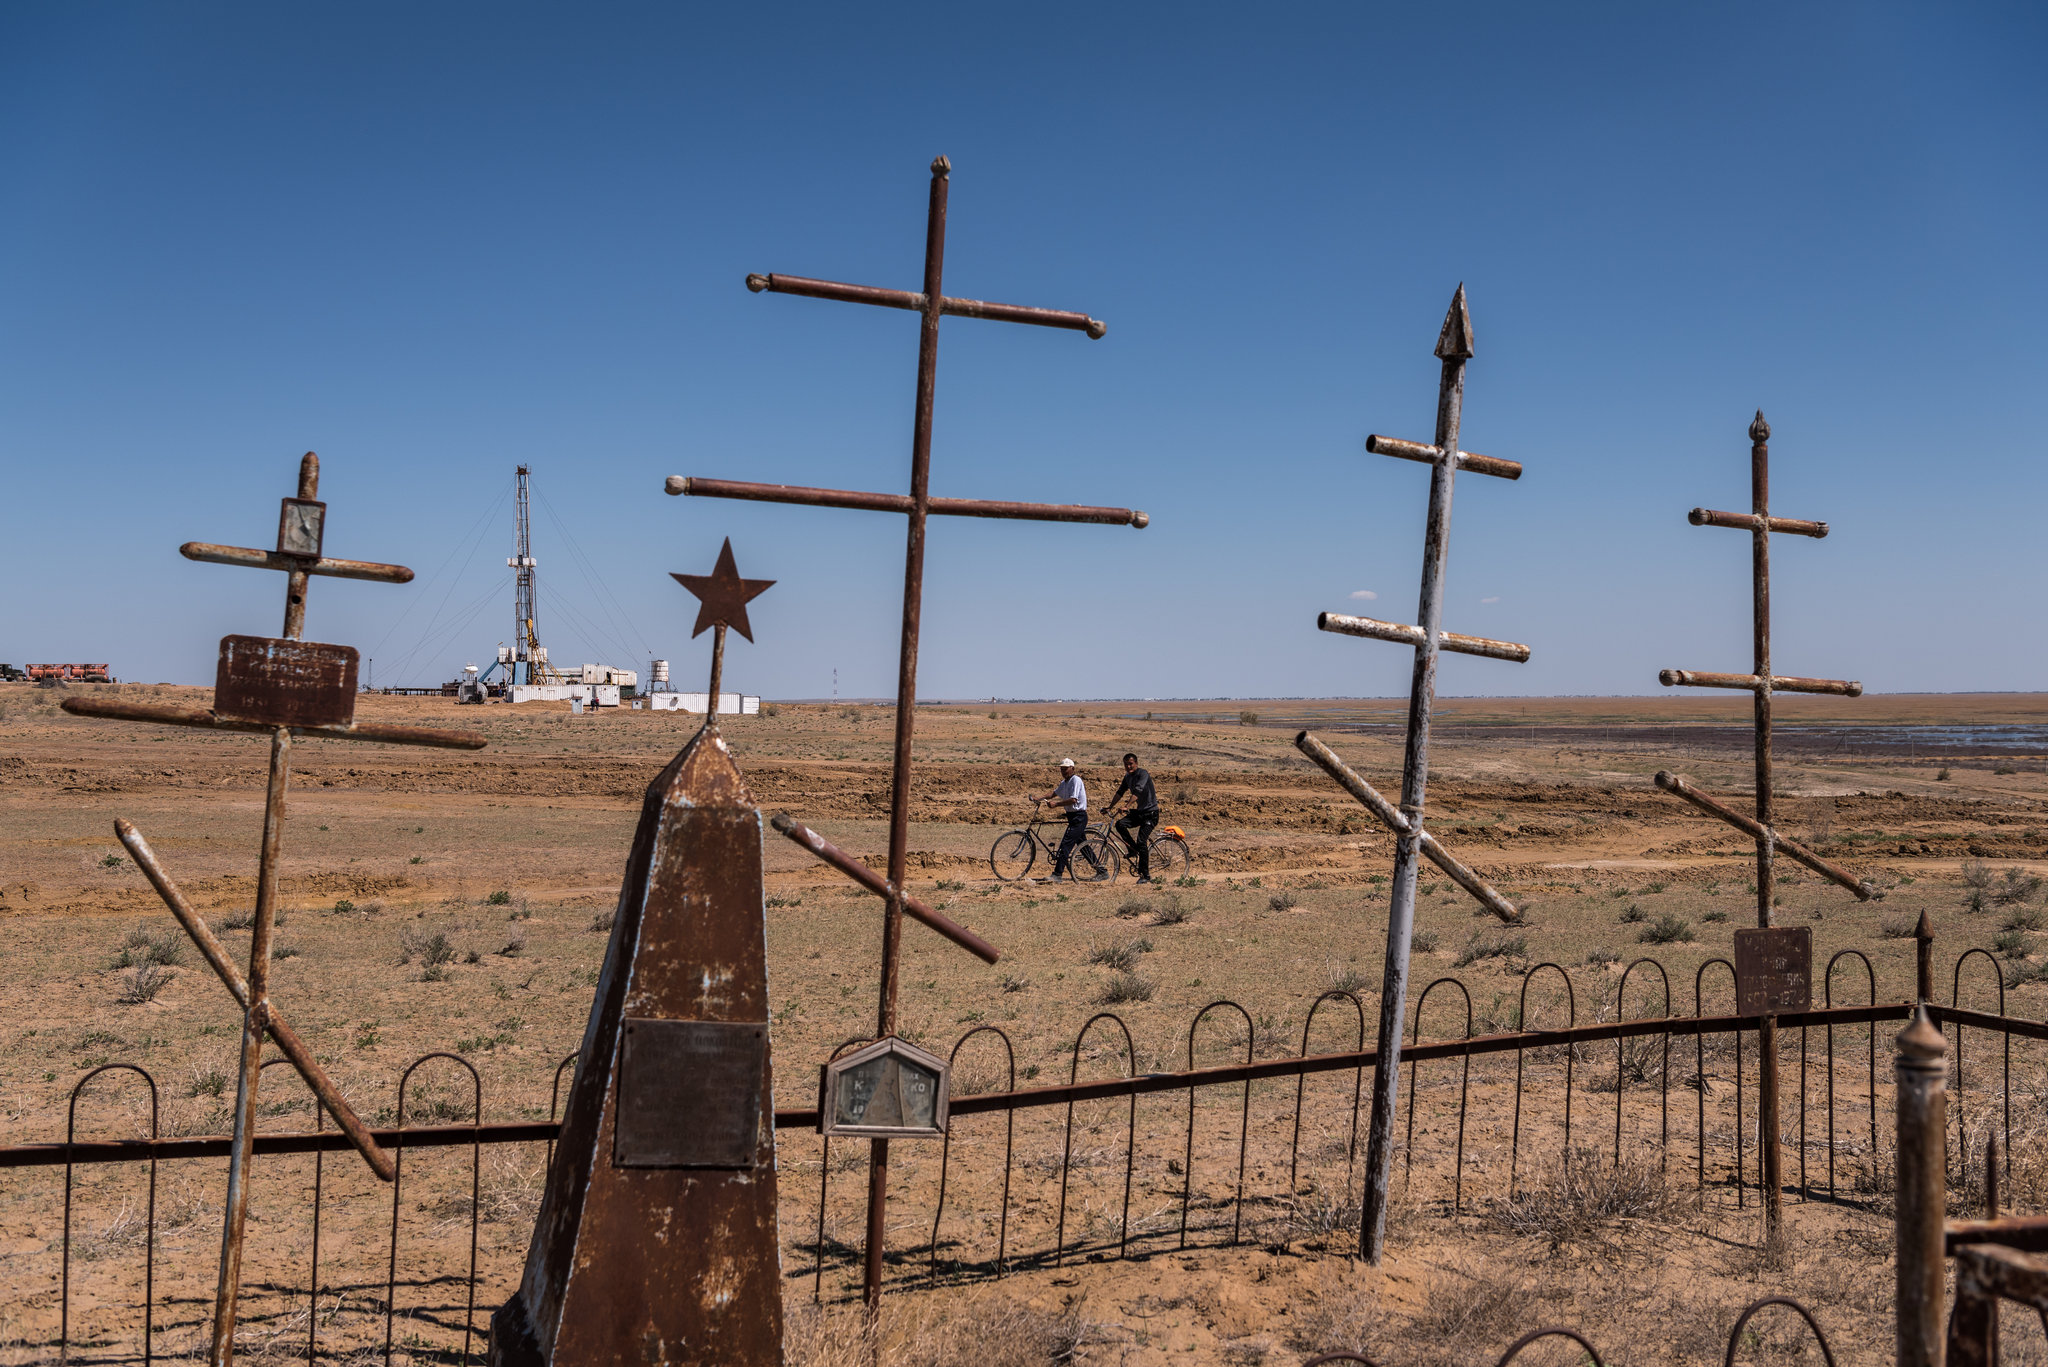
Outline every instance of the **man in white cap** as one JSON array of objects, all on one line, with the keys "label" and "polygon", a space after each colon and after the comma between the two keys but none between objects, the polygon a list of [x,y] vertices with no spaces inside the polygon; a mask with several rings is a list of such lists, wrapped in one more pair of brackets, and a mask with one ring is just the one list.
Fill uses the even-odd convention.
[{"label": "man in white cap", "polygon": [[1066,828],[1056,852],[1052,874],[1047,882],[1060,883],[1068,872],[1073,851],[1082,845],[1087,829],[1087,792],[1074,761],[1070,757],[1060,760],[1061,781],[1052,792],[1040,798],[1065,812]]}]

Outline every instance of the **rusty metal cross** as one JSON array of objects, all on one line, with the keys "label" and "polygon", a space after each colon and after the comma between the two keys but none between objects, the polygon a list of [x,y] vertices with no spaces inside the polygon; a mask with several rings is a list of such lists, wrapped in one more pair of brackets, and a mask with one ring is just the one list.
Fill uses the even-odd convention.
[{"label": "rusty metal cross", "polygon": [[1423,827],[1429,740],[1439,651],[1446,650],[1524,663],[1530,657],[1528,646],[1442,631],[1441,620],[1454,475],[1462,469],[1512,480],[1520,478],[1521,464],[1459,450],[1465,365],[1475,352],[1464,286],[1459,284],[1433,352],[1442,364],[1435,441],[1428,445],[1372,435],[1365,444],[1370,452],[1429,464],[1432,468],[1417,626],[1331,613],[1318,616],[1321,630],[1413,646],[1415,654],[1407,723],[1401,802],[1398,810],[1308,731],[1297,734],[1296,746],[1342,785],[1397,836],[1380,1007],[1366,1179],[1361,1215],[1360,1252],[1377,1264],[1383,1251],[1398,1090],[1399,1058],[1413,927],[1419,855],[1430,859],[1499,918],[1511,923],[1521,920],[1521,911],[1448,853]]},{"label": "rusty metal cross", "polygon": [[[927,519],[931,514],[1146,527],[1146,513],[1122,508],[1040,504],[932,497],[928,489],[940,319],[947,314],[1079,331],[1099,340],[1107,326],[1086,314],[944,296],[942,288],[950,165],[943,155],[931,163],[923,289],[913,292],[775,274],[749,274],[745,282],[750,291],[791,294],[912,311],[921,316],[909,493],[891,494],[671,476],[665,483],[669,494],[740,499],[906,514],[908,525],[892,775],[889,846],[886,882],[787,817],[777,817],[775,827],[885,899],[877,1035],[884,1038],[895,1034],[902,918],[907,912],[993,963],[994,949],[905,894],[910,783]],[[888,1141],[876,1138],[872,1142],[864,1298],[871,1309],[878,1304],[881,1286]]]},{"label": "rusty metal cross", "polygon": [[359,724],[354,719],[358,654],[354,648],[302,641],[308,577],[317,575],[405,583],[414,575],[404,566],[325,558],[322,546],[326,505],[318,500],[319,458],[309,451],[301,460],[297,497],[283,500],[276,551],[188,542],[180,550],[192,560],[284,571],[288,577],[283,638],[223,637],[211,710],[86,697],[65,700],[65,711],[84,716],[270,735],[271,751],[249,965],[245,979],[138,830],[126,820],[116,820],[117,835],[244,1012],[236,1108],[209,1362],[214,1367],[231,1363],[264,1037],[273,1039],[378,1177],[394,1181],[396,1166],[268,996],[291,741],[297,735],[474,750],[486,744],[481,736],[411,727]]},{"label": "rusty metal cross", "polygon": [[[1882,897],[1881,890],[1776,831],[1773,824],[1772,699],[1776,691],[1858,697],[1863,692],[1861,682],[1772,675],[1770,597],[1770,535],[1776,533],[1825,538],[1829,531],[1828,523],[1775,517],[1769,513],[1769,426],[1759,409],[1748,431],[1751,442],[1752,512],[1745,514],[1694,508],[1687,517],[1692,525],[1730,528],[1752,532],[1752,562],[1754,671],[1749,674],[1706,673],[1666,669],[1659,673],[1660,684],[1750,690],[1754,698],[1755,818],[1745,817],[1667,771],[1654,776],[1657,786],[1751,836],[1755,840],[1757,928],[1772,927],[1774,855],[1778,850],[1865,900]],[[1764,1015],[1759,1026],[1761,1171],[1767,1221],[1775,1229],[1781,1218],[1778,1082],[1775,1015]]]}]

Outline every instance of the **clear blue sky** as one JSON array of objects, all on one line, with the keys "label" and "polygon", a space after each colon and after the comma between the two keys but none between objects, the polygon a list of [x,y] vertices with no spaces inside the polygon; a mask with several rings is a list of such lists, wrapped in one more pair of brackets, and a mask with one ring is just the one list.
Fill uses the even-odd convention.
[{"label": "clear blue sky", "polygon": [[438,682],[508,637],[511,469],[534,466],[544,637],[558,661],[664,655],[694,684],[707,656],[671,570],[705,571],[729,534],[744,574],[781,581],[750,608],[758,644],[734,643],[728,682],[778,697],[891,692],[903,547],[899,517],[667,498],[669,473],[896,490],[906,487],[916,336],[913,315],[745,291],[744,273],[770,270],[917,288],[928,161],[954,162],[948,293],[1087,311],[1109,322],[1107,339],[955,318],[943,328],[932,488],[939,494],[1141,506],[1150,530],[934,522],[921,694],[953,697],[1391,694],[1405,691],[1407,652],[1314,631],[1321,608],[1414,620],[1426,469],[1363,454],[1366,432],[1429,439],[1437,370],[1429,352],[1454,285],[1467,282],[1477,336],[1464,445],[1526,462],[1523,481],[1459,480],[1446,627],[1531,643],[1531,664],[1447,659],[1446,693],[1654,693],[1657,668],[1747,669],[1747,538],[1685,524],[1690,506],[1747,507],[1746,423],[1759,406],[1774,425],[1774,510],[1833,523],[1829,540],[1777,543],[1778,668],[1895,691],[2047,688],[2048,311],[2047,19],[2025,5],[697,7],[39,5],[0,13],[0,660],[109,660],[122,677],[207,683],[220,634],[278,630],[282,577],[180,560],[187,538],[267,546],[301,451],[323,455],[331,554],[414,565],[411,587],[317,582],[308,633],[373,654],[380,682]]}]

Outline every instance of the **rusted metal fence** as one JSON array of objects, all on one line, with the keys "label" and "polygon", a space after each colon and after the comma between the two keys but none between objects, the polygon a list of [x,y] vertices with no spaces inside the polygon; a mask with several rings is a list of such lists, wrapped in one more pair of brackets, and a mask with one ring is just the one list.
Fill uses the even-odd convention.
[{"label": "rusted metal fence", "polygon": [[[1313,1001],[1297,1038],[1227,998],[1203,1007],[1169,1051],[1149,1058],[1126,1022],[1110,1011],[1092,1016],[1065,1051],[1064,1081],[1018,1088],[1017,1048],[1000,1026],[974,1025],[951,1047],[952,1059],[1002,1088],[954,1097],[952,1131],[937,1151],[919,1150],[890,1204],[893,1227],[917,1232],[898,1240],[889,1275],[900,1282],[996,1278],[1011,1270],[1210,1244],[1312,1247],[1352,1253],[1358,1194],[1358,1122],[1364,1072],[1375,1060],[1364,1044],[1365,1003],[1336,989]],[[1759,1021],[1715,1009],[1733,1001],[1732,965],[1714,958],[1695,972],[1691,1002],[1676,998],[1664,965],[1641,958],[1623,970],[1591,1023],[1581,984],[1556,963],[1533,964],[1480,1011],[1472,982],[1440,977],[1419,994],[1402,1063],[1408,1069],[1405,1181],[1420,1213],[1455,1217],[1513,1197],[1535,1170],[1577,1160],[1653,1162],[1746,1205],[1757,1182],[1753,1113],[1740,1084]],[[380,1235],[378,1276],[330,1272],[323,1156],[349,1148],[349,1138],[318,1123],[311,1130],[258,1135],[258,1155],[314,1154],[305,1279],[289,1294],[272,1268],[250,1274],[303,1307],[305,1360],[342,1353],[321,1329],[337,1299],[355,1298],[351,1351],[403,1349],[396,1333],[430,1284],[437,1303],[428,1335],[446,1355],[477,1356],[482,1329],[475,1315],[509,1293],[517,1249],[479,1273],[484,1152],[523,1143],[537,1160],[556,1135],[555,1121],[493,1122],[476,1070],[457,1055],[430,1053],[400,1074],[394,1126],[373,1132],[400,1160]],[[159,1134],[156,1079],[137,1064],[109,1064],[74,1085],[63,1141],[0,1148],[0,1168],[62,1168],[63,1237],[56,1241],[59,1354],[72,1353],[81,1327],[72,1309],[78,1175],[101,1164],[142,1165],[147,1191],[133,1308],[102,1301],[100,1314],[123,1328],[85,1333],[97,1357],[140,1330],[135,1359],[161,1354],[158,1169],[169,1161],[227,1158],[229,1138]],[[1779,1017],[1781,1039],[1801,1081],[1784,1140],[1800,1155],[1795,1191],[1815,1200],[1856,1199],[1855,1180],[1887,1162],[1876,1065],[1878,1023],[1907,1020],[1911,1002],[1878,1000],[1878,976],[1866,955],[1846,949],[1828,964],[1822,1007]],[[812,1109],[777,1111],[782,1138],[784,1276],[821,1299],[851,1293],[860,1280],[861,1246],[850,1238],[865,1213],[849,1162],[819,1138]],[[1970,1135],[1996,1135],[2010,1164],[2014,1040],[2048,1040],[2048,1024],[2005,1016],[2001,982],[1996,1013],[1956,1004],[1978,950],[1955,961],[1950,1005],[1929,1004],[1930,1019],[1953,1032],[1948,1164],[1960,1182],[1986,1162]],[[424,1222],[405,1169],[408,1150],[466,1149],[466,1173],[440,1174],[441,1204],[467,1219],[466,1258],[441,1218],[440,1271],[404,1275]],[[77,1103],[119,1081],[136,1090],[134,1113],[149,1117],[144,1135],[81,1139]],[[425,1066],[457,1070],[461,1094],[417,1123],[415,1075]],[[1988,1078],[1975,1062],[1979,1031],[1999,1042],[1999,1067]],[[1313,1054],[1319,1033],[1350,1047]],[[351,1233],[359,1254],[367,1222],[359,1213]],[[382,1318],[366,1343],[363,1315]],[[555,1071],[557,1096],[573,1055]]]}]

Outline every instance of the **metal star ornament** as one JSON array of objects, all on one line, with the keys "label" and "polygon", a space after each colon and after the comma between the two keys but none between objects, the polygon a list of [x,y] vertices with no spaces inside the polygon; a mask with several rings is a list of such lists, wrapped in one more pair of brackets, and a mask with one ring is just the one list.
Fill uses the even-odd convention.
[{"label": "metal star ornament", "polygon": [[745,605],[772,586],[777,581],[744,579],[739,576],[728,537],[723,544],[713,571],[709,576],[672,573],[672,577],[700,599],[700,607],[692,634],[692,639],[714,625],[729,626],[751,642],[752,638]]}]

